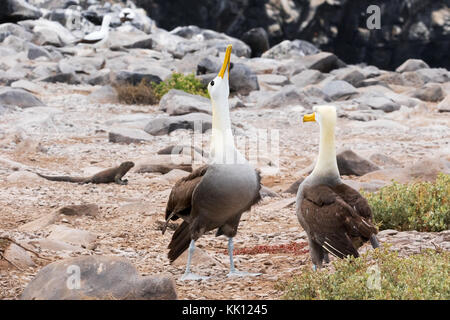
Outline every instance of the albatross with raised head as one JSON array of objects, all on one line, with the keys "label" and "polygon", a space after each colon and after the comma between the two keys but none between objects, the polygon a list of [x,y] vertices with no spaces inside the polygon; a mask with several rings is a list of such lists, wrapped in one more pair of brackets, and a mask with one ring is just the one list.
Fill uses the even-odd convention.
[{"label": "albatross with raised head", "polygon": [[168,257],[171,262],[178,258],[189,247],[186,269],[181,280],[195,280],[207,278],[191,273],[191,261],[195,248],[195,241],[201,237],[206,232],[217,229],[216,236],[223,235],[228,236],[228,248],[230,263],[230,271],[227,276],[245,276],[259,275],[255,273],[242,272],[235,269],[233,257],[233,238],[236,234],[241,215],[260,200],[260,174],[244,157],[236,148],[232,134],[228,99],[229,93],[229,82],[230,60],[232,48],[230,44],[226,50],[224,62],[218,75],[207,85],[212,104],[212,131],[209,163],[193,172],[176,183],[170,194],[165,213],[166,223],[163,229],[164,234],[168,221],[180,218],[184,220],[175,231],[170,242]]},{"label": "albatross with raised head", "polygon": [[366,199],[357,191],[342,182],[338,169],[336,158],[335,141],[336,108],[332,106],[314,106],[314,113],[303,116],[303,122],[316,121],[320,126],[320,135],[319,156],[313,171],[300,185],[297,193],[296,210],[298,220],[307,234],[309,243],[309,248],[314,270],[321,267],[323,262],[329,263],[328,253],[339,258],[343,258],[349,255],[358,257],[358,248],[365,242],[369,240],[374,248],[379,246],[376,236],[377,230],[372,221],[372,212]]}]

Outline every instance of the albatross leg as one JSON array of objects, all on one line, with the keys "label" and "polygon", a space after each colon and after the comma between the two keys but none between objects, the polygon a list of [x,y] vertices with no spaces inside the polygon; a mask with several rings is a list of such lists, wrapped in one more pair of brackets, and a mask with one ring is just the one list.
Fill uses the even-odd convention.
[{"label": "albatross leg", "polygon": [[258,276],[262,274],[260,273],[252,273],[241,271],[236,270],[235,268],[233,256],[233,252],[234,248],[233,239],[231,236],[228,241],[228,249],[230,261],[230,271],[227,275],[227,277],[237,277],[254,276]]},{"label": "albatross leg", "polygon": [[181,280],[205,280],[209,278],[210,277],[202,276],[198,275],[191,272],[190,268],[192,256],[194,252],[195,248],[195,241],[193,240],[191,240],[188,251],[188,258],[185,272],[181,278]]}]

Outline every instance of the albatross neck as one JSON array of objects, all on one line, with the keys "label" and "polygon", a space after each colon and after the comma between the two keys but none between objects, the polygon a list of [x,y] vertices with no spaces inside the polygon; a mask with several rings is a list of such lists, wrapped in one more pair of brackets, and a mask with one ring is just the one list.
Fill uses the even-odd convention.
[{"label": "albatross neck", "polygon": [[320,135],[319,154],[317,162],[311,174],[312,177],[322,179],[333,181],[340,181],[340,176],[337,164],[336,156],[335,139],[335,125],[320,125]]},{"label": "albatross neck", "polygon": [[229,99],[225,98],[224,99],[212,100],[212,126],[211,149],[211,160],[215,163],[234,163],[238,160],[242,160],[243,158],[235,146],[234,140],[231,128],[231,124],[228,100]]}]

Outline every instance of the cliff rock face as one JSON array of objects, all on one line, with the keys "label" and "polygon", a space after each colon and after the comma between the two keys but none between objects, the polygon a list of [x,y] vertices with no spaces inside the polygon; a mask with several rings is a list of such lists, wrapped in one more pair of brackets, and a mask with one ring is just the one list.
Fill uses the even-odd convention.
[{"label": "cliff rock face", "polygon": [[[386,69],[394,69],[409,58],[420,58],[433,67],[450,67],[449,47],[450,39],[450,0],[272,0],[136,0],[136,4],[146,9],[149,16],[156,21],[159,26],[169,30],[181,25],[194,25],[226,33],[231,36],[241,38],[249,29],[261,27],[267,32],[271,46],[285,39],[300,39],[310,41],[323,50],[332,52],[341,57],[348,63],[364,62]],[[380,11],[381,29],[368,30],[366,23],[371,14],[366,13],[369,5],[379,5]]]}]

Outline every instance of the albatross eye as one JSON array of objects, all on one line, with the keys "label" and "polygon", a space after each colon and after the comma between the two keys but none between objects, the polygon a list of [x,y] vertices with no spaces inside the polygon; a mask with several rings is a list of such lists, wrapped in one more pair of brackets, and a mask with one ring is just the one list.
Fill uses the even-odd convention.
[{"label": "albatross eye", "polygon": [[210,84],[212,86],[214,86],[214,81],[211,81]]}]

